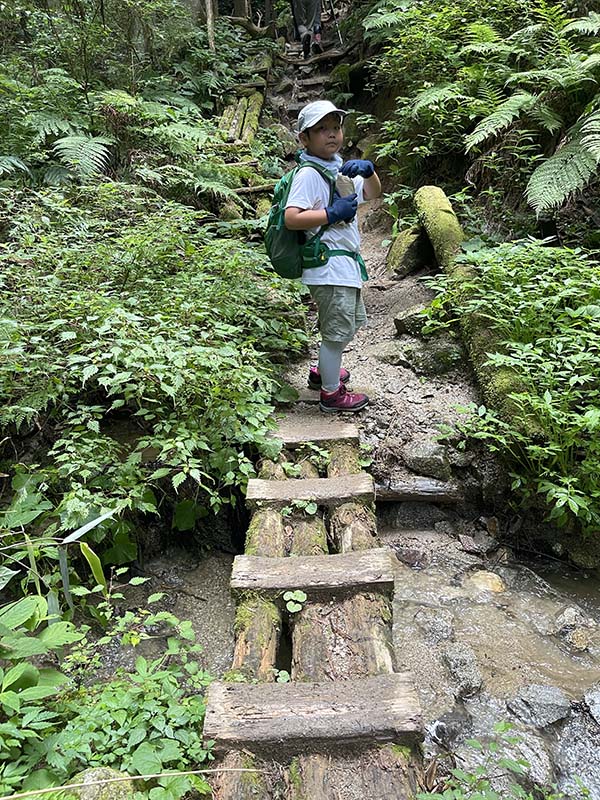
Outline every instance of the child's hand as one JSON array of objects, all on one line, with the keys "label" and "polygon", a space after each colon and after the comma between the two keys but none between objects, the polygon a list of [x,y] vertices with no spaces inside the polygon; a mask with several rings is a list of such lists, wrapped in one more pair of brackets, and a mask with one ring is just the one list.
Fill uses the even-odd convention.
[{"label": "child's hand", "polygon": [[369,178],[374,174],[375,170],[374,164],[368,160],[355,159],[347,161],[341,168],[339,172],[351,178],[359,175],[365,178]]},{"label": "child's hand", "polygon": [[358,203],[357,194],[355,193],[344,197],[337,197],[332,204],[325,209],[329,224],[334,224],[340,221],[350,221],[356,215]]}]

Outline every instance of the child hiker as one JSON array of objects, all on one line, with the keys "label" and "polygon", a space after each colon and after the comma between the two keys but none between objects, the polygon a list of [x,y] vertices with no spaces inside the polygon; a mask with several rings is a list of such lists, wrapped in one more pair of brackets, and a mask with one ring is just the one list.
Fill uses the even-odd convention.
[{"label": "child hiker", "polygon": [[305,231],[308,239],[317,234],[322,226],[327,226],[320,239],[332,252],[323,265],[303,270],[301,281],[307,286],[317,305],[321,338],[318,367],[310,367],[309,387],[320,390],[320,409],[327,412],[343,411],[356,412],[364,408],[370,400],[366,394],[348,392],[345,388],[351,374],[341,367],[342,353],[358,329],[366,324],[366,315],[361,293],[362,282],[368,278],[359,252],[360,238],[356,218],[357,204],[379,196],[382,187],[371,161],[351,160],[344,163],[339,154],[343,144],[342,122],[346,113],[329,101],[321,100],[306,105],[299,113],[297,130],[304,149],[300,155],[300,161],[311,161],[330,172],[340,185],[345,180],[339,175],[352,179],[351,194],[336,191],[330,205],[330,188],[327,181],[316,169],[302,168],[294,177],[286,205],[285,224],[289,230]]}]

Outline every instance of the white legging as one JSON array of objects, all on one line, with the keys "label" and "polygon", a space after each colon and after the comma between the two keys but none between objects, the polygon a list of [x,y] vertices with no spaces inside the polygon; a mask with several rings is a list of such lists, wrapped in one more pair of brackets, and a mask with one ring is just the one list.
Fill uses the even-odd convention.
[{"label": "white legging", "polygon": [[340,371],[343,351],[351,340],[342,342],[327,340],[322,340],[319,351],[319,369],[322,385],[322,389],[327,392],[333,392],[339,387],[340,381]]}]

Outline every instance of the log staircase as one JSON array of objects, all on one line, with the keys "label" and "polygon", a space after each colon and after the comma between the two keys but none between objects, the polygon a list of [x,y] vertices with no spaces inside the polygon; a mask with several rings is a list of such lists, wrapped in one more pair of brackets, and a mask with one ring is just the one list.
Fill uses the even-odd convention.
[{"label": "log staircase", "polygon": [[[204,731],[225,769],[257,770],[222,772],[214,788],[214,800],[340,800],[407,800],[415,796],[419,778],[418,744],[424,737],[419,703],[410,673],[396,672],[391,641],[392,619],[391,597],[398,564],[392,551],[380,546],[377,538],[373,479],[361,469],[357,425],[323,417],[314,406],[302,406],[305,410],[281,421],[277,434],[283,445],[279,461],[263,463],[259,478],[249,481],[247,500],[253,512],[244,555],[236,557],[230,585],[237,599],[236,638],[232,670],[226,680],[213,683],[209,689]],[[307,598],[294,613],[288,612],[283,595],[289,591],[303,590]],[[329,454],[325,477],[321,476],[311,457],[315,446]],[[318,505],[317,514],[304,512],[307,502]]]}]

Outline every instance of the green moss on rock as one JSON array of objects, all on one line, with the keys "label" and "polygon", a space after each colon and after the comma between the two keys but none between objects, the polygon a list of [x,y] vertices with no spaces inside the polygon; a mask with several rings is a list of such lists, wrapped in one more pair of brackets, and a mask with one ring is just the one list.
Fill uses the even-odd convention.
[{"label": "green moss on rock", "polygon": [[[80,772],[71,779],[70,783],[85,783],[85,786],[72,790],[72,794],[80,800],[130,800],[134,792],[134,784],[126,774],[107,767],[95,767]],[[106,780],[113,781],[109,783],[97,783]],[[118,781],[114,779],[124,779]]]},{"label": "green moss on rock", "polygon": [[431,242],[439,265],[446,271],[459,251],[464,237],[463,231],[453,210],[450,202],[443,190],[435,186],[423,186],[415,193],[414,202],[419,219]]}]

